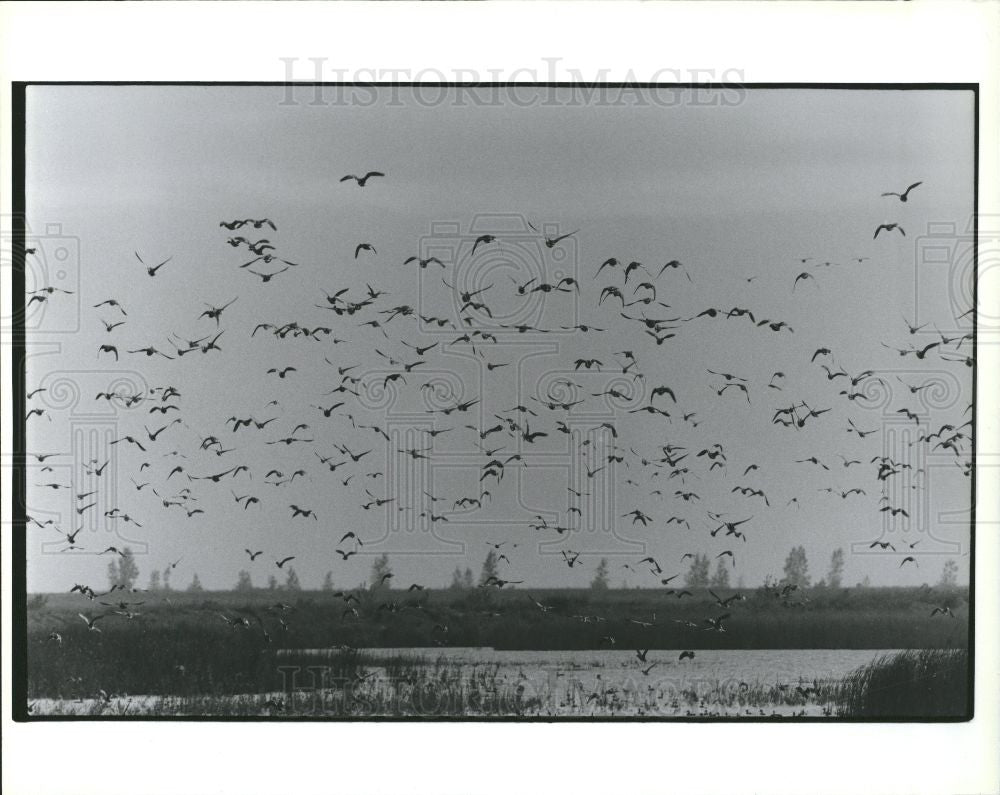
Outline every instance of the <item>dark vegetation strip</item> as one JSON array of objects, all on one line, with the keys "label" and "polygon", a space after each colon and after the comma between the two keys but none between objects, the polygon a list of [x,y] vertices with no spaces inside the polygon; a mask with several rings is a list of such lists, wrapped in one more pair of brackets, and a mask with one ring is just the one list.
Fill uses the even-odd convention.
[{"label": "dark vegetation strip", "polygon": [[[97,691],[171,695],[224,695],[267,692],[282,689],[277,649],[476,647],[527,650],[581,650],[609,648],[612,636],[618,649],[878,649],[965,648],[967,641],[966,592],[927,594],[919,589],[811,590],[796,607],[753,592],[723,611],[705,591],[680,601],[656,591],[530,591],[446,591],[363,593],[357,616],[344,612],[344,601],[324,592],[282,592],[170,594],[170,603],[149,597],[134,619],[111,615],[97,623],[102,632],[91,632],[76,613],[92,616],[110,609],[76,595],[35,600],[29,610],[28,698],[93,696]],[[688,621],[704,626],[704,617],[730,613],[725,633],[690,628],[679,622]],[[932,608],[949,601],[957,617],[930,616]],[[219,615],[247,617],[249,628],[233,628]],[[378,608],[387,602],[397,601],[397,612]],[[533,599],[553,608],[543,614]],[[280,601],[292,605],[290,610],[274,609]],[[49,639],[55,631],[62,641]]]}]

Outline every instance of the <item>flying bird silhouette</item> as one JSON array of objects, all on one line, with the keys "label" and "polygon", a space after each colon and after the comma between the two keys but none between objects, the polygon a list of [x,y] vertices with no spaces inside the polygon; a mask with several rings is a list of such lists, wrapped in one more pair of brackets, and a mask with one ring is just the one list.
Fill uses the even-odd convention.
[{"label": "flying bird silhouette", "polygon": [[892,192],[885,192],[881,194],[882,197],[895,196],[902,202],[907,202],[909,193],[914,189],[923,183],[919,181],[908,186],[902,193]]},{"label": "flying bird silhouette", "polygon": [[339,182],[354,180],[359,187],[365,187],[369,180],[376,177],[386,177],[385,173],[377,171],[369,171],[360,177],[351,173],[340,178]]},{"label": "flying bird silhouette", "polygon": [[873,240],[877,238],[882,230],[884,230],[888,233],[894,231],[898,231],[904,238],[906,235],[905,231],[901,225],[897,223],[883,223],[877,227],[873,236]]}]

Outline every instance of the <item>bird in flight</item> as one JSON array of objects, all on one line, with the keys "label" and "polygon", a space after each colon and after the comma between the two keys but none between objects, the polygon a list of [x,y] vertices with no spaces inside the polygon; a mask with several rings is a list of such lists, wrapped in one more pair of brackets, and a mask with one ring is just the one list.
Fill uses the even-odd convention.
[{"label": "bird in flight", "polygon": [[749,392],[746,384],[737,382],[726,382],[720,389],[716,390],[717,395],[721,396],[728,388],[733,387],[743,392],[747,400],[748,404],[750,404]]},{"label": "bird in flight", "polygon": [[746,382],[747,379],[734,374],[714,371],[710,369],[706,369],[708,373],[722,377],[726,381],[739,381]]},{"label": "bird in flight", "polygon": [[616,258],[613,257],[608,259],[600,265],[594,276],[595,279],[605,267],[609,267],[614,268],[618,266],[619,262]]},{"label": "bird in flight", "polygon": [[289,506],[293,512],[292,518],[302,516],[307,518],[311,517],[318,521],[318,518],[313,510],[301,508],[293,504]]},{"label": "bird in flight", "polygon": [[918,181],[907,187],[902,193],[892,192],[885,192],[880,195],[883,197],[894,196],[899,198],[900,201],[904,203],[908,201],[908,196],[911,191],[922,184],[922,182]]},{"label": "bird in flight", "polygon": [[802,272],[797,275],[793,283],[792,291],[794,292],[797,285],[800,280],[813,279],[811,280],[815,281],[815,277],[812,273],[806,272]]},{"label": "bird in flight", "polygon": [[106,614],[99,615],[92,618],[90,618],[80,612],[78,615],[87,625],[89,631],[98,632],[102,631],[95,625],[98,621],[106,617]]},{"label": "bird in flight", "polygon": [[268,283],[276,276],[288,270],[290,266],[287,265],[283,268],[269,274],[256,271],[252,269],[248,269],[248,272],[261,278],[262,283]]},{"label": "bird in flight", "polygon": [[147,274],[152,277],[156,275],[159,269],[173,258],[170,257],[154,266],[147,266],[136,250],[135,256],[145,268],[146,266]]},{"label": "bird in flight", "polygon": [[678,269],[683,270],[689,282],[693,281],[689,274],[680,261],[676,260],[671,260],[662,266],[660,270],[657,274],[657,279],[668,269]]},{"label": "bird in flight", "polygon": [[899,223],[883,223],[877,227],[873,236],[875,240],[883,229],[888,233],[895,230],[900,232],[901,235],[905,237],[906,235],[905,231]]},{"label": "bird in flight", "polygon": [[206,303],[209,308],[198,317],[209,317],[210,319],[214,319],[218,327],[223,311],[234,303],[238,298],[238,297],[221,306],[216,307]]},{"label": "bird in flight", "polygon": [[703,621],[710,626],[705,628],[705,631],[713,631],[724,632],[726,631],[722,623],[729,618],[731,614],[724,614],[715,618],[707,618]]},{"label": "bird in flight", "polygon": [[577,233],[580,230],[576,230],[573,232],[567,233],[553,238],[545,237],[544,243],[547,248],[551,249],[555,246],[561,241]]},{"label": "bird in flight", "polygon": [[651,392],[651,397],[656,397],[660,395],[667,394],[676,404],[677,400],[673,391],[670,387],[663,385],[654,388]]},{"label": "bird in flight", "polygon": [[363,176],[359,176],[352,174],[345,175],[338,181],[343,182],[354,180],[359,187],[365,187],[369,179],[376,177],[386,177],[385,173],[377,171],[368,171]]},{"label": "bird in flight", "polygon": [[648,270],[638,261],[632,261],[625,267],[625,278],[624,283],[627,285],[629,277],[635,270],[641,269],[645,272],[650,275]]},{"label": "bird in flight", "polygon": [[121,312],[123,316],[127,316],[127,313],[123,306],[117,300],[112,298],[113,299],[108,299],[100,303],[92,306],[95,308],[98,308],[102,306],[107,305],[116,308]]},{"label": "bird in flight", "polygon": [[425,259],[415,256],[411,256],[404,261],[404,265],[416,261],[421,269],[425,269],[430,263],[435,263],[444,268],[447,266],[437,257],[433,256]]},{"label": "bird in flight", "polygon": [[474,255],[478,247],[481,243],[485,245],[496,241],[496,236],[488,234],[484,234],[477,237],[474,243],[472,253]]},{"label": "bird in flight", "polygon": [[267,370],[267,374],[276,374],[279,379],[285,379],[287,373],[292,372],[296,372],[296,368],[292,366],[288,366],[280,369],[278,368],[271,368]]},{"label": "bird in flight", "polygon": [[242,222],[243,226],[248,224],[253,226],[253,228],[258,230],[265,226],[269,227],[274,231],[278,231],[273,221],[267,218],[262,219],[246,219]]}]

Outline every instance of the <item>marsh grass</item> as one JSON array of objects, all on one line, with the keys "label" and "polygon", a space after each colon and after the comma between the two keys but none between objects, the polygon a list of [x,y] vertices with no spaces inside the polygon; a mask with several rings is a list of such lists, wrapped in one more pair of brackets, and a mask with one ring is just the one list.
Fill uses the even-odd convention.
[{"label": "marsh grass", "polygon": [[849,717],[896,718],[929,717],[964,717],[968,711],[969,658],[966,649],[923,649],[905,651],[881,657],[853,672],[843,679],[837,690],[838,714]]},{"label": "marsh grass", "polygon": [[355,650],[327,649],[323,650],[287,650],[274,656],[279,676],[268,681],[272,687],[252,693],[211,693],[69,699],[44,704],[37,714],[118,717],[126,715],[351,718],[388,717],[447,718],[569,716],[715,717],[720,716],[769,717],[809,716],[880,718],[962,717],[967,699],[968,654],[963,650],[911,650],[880,657],[842,679],[779,681],[641,675],[627,668],[620,675],[602,676],[569,668],[548,677],[529,679],[519,668],[492,662],[455,662],[443,654],[377,653]]},{"label": "marsh grass", "polygon": [[[332,661],[323,662],[342,683],[368,667],[388,667],[387,678],[405,684],[429,666],[399,654],[395,659],[369,658],[354,649],[448,646],[538,650],[584,650],[606,648],[600,638],[612,634],[619,648],[678,649],[814,649],[963,647],[967,641],[966,591],[950,593],[957,619],[930,617],[931,606],[942,603],[942,594],[914,588],[814,590],[796,596],[803,602],[793,607],[754,591],[745,591],[746,600],[732,605],[726,633],[687,629],[679,621],[699,622],[721,611],[705,591],[680,601],[653,590],[531,590],[530,596],[553,609],[543,614],[524,591],[426,591],[414,596],[396,592],[362,593],[357,616],[344,613],[344,601],[324,592],[171,593],[169,601],[156,594],[143,594],[142,614],[131,620],[111,615],[100,623],[101,633],[89,632],[76,613],[96,614],[107,610],[77,595],[53,594],[30,602],[28,614],[28,698],[90,699],[97,693],[224,698],[250,693],[280,692],[286,689],[284,664],[309,668],[306,649],[331,649]],[[482,678],[472,686],[463,675],[462,694],[482,698],[498,689]],[[251,627],[233,630],[218,614],[247,616]],[[392,614],[377,608],[385,599],[397,599],[404,609]],[[294,602],[291,610],[274,610],[278,598]],[[655,623],[650,628],[633,624],[633,617]],[[578,616],[602,616],[602,622],[583,622]],[[47,640],[53,630],[61,635],[62,643]],[[434,629],[447,625],[447,635]]]},{"label": "marsh grass", "polygon": [[[797,686],[712,679],[677,685],[676,681],[626,677],[588,687],[570,676],[553,686],[523,680],[496,663],[463,665],[444,660],[395,660],[376,672],[359,666],[349,678],[347,674],[360,659],[343,663],[330,658],[329,677],[316,686],[294,686],[278,692],[227,696],[215,695],[140,697],[121,697],[111,700],[62,701],[46,705],[42,714],[112,717],[147,714],[169,716],[366,718],[370,717],[473,718],[555,716],[683,716],[708,717],[726,715],[778,717],[802,714],[833,714],[831,701],[836,686],[801,680]],[[308,664],[316,670],[316,658],[312,655]]]}]

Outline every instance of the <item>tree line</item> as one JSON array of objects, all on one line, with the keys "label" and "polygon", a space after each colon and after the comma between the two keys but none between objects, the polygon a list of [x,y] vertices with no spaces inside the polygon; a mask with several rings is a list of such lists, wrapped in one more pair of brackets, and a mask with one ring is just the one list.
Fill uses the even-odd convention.
[{"label": "tree line", "polygon": [[[783,577],[775,582],[779,585],[793,585],[799,588],[820,587],[843,588],[845,553],[842,547],[832,552],[825,576],[813,585],[805,546],[797,545],[788,552],[783,569]],[[730,567],[723,559],[717,559],[713,570],[711,560],[705,553],[693,556],[684,577],[684,585],[688,588],[728,589],[732,587]],[[491,548],[483,561],[479,577],[475,578],[472,568],[456,566],[448,587],[452,590],[465,590],[483,586],[499,575],[499,555]],[[126,546],[119,555],[108,564],[107,573],[109,588],[132,590],[138,580],[140,572],[132,549]],[[361,590],[391,590],[393,574],[388,555],[384,553],[374,559],[368,580],[353,587]],[[150,572],[146,591],[172,591],[171,576],[176,563]],[[289,565],[283,584],[271,573],[264,587],[268,590],[300,591],[303,587],[295,569]],[[596,565],[590,587],[594,590],[605,590],[611,587],[610,563],[605,556]],[[958,579],[958,564],[954,559],[945,560],[937,585],[941,587],[956,587]],[[247,592],[260,589],[253,583],[250,571],[240,570],[234,590],[238,592]],[[327,571],[320,586],[323,591],[335,591],[333,572]],[[195,573],[185,590],[195,592],[203,590],[199,575]],[[858,585],[869,585],[867,576]],[[743,587],[740,581],[735,587]]]}]

